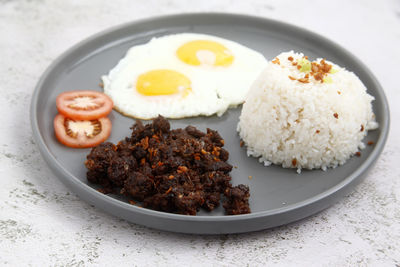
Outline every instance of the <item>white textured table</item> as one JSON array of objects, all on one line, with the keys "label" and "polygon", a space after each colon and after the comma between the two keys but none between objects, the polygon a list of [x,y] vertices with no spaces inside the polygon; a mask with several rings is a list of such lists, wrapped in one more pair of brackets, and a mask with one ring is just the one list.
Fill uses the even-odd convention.
[{"label": "white textured table", "polygon": [[[247,265],[348,266],[400,266],[400,85],[400,1],[261,1],[145,1],[133,0],[101,1],[0,0],[0,109],[1,113],[0,136],[0,265],[68,266],[101,265],[216,265]],[[312,217],[290,225],[264,231],[239,235],[201,236],[167,233],[132,224],[109,215],[84,203],[59,182],[44,163],[32,138],[29,119],[29,104],[34,87],[43,71],[55,58],[72,45],[93,34],[114,25],[142,18],[165,14],[200,11],[219,11],[257,15],[281,20],[304,27],[321,34],[339,43],[360,58],[371,69],[383,86],[389,100],[391,111],[391,132],[385,149],[379,160],[364,182],[350,195],[332,207]]]}]

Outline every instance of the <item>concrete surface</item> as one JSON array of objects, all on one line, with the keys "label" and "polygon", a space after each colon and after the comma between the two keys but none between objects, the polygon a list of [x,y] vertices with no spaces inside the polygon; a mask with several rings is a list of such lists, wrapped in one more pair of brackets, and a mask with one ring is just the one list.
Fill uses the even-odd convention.
[{"label": "concrete surface", "polygon": [[[21,266],[87,266],[91,265],[146,266],[201,265],[248,266],[400,266],[400,104],[399,76],[400,72],[400,1],[382,1],[287,1],[228,1],[156,1],[122,0],[110,1],[0,0],[0,109],[1,113],[0,134],[0,265]],[[286,21],[322,34],[347,48],[366,63],[382,84],[389,99],[392,119],[391,133],[383,154],[365,181],[350,195],[331,208],[312,217],[290,225],[254,233],[235,235],[209,236],[186,235],[162,232],[126,222],[87,205],[61,184],[44,163],[32,138],[29,120],[29,104],[34,87],[43,71],[55,58],[72,45],[93,34],[114,25],[156,15],[187,12],[220,11],[257,15]]]}]

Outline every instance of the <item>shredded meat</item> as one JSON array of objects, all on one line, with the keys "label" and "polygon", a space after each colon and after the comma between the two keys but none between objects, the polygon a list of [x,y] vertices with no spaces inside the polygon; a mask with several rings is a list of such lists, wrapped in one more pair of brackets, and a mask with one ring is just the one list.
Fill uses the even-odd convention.
[{"label": "shredded meat", "polygon": [[102,193],[119,192],[130,198],[130,203],[142,202],[143,207],[167,212],[191,215],[195,215],[202,208],[210,212],[220,205],[222,199],[226,214],[232,215],[237,214],[250,213],[249,202],[249,188],[244,185],[232,187],[230,173],[232,166],[227,161],[229,157],[228,151],[223,148],[224,141],[217,131],[209,129],[205,133],[192,126],[188,126],[184,129],[177,129],[171,130],[169,122],[160,116],[151,123],[144,125],[141,121],[137,121],[131,128],[133,133],[116,145],[109,142],[104,143],[92,149],[85,162],[88,169],[87,176],[88,181],[102,186]]},{"label": "shredded meat", "polygon": [[224,195],[226,196],[226,200],[224,201],[223,206],[225,209],[227,214],[233,215],[236,214],[241,214],[250,213],[250,210],[248,204],[248,200],[250,195],[248,186],[242,184],[234,187],[229,187],[225,189]]}]

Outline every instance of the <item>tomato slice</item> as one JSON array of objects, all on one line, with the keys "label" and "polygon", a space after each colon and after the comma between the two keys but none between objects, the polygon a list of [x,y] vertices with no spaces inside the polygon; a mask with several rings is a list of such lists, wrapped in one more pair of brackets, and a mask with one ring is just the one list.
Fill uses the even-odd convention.
[{"label": "tomato slice", "polygon": [[100,92],[85,90],[80,91],[74,91],[64,92],[59,95],[56,100],[57,110],[66,117],[71,118],[77,120],[91,120],[96,119],[107,116],[111,112],[113,105],[113,101],[106,95]]},{"label": "tomato slice", "polygon": [[66,117],[59,113],[54,120],[54,124],[55,134],[58,140],[63,144],[70,147],[77,148],[86,148],[95,146],[101,143],[106,140],[109,136],[111,132],[112,125],[110,120],[105,117],[93,120],[74,120]]}]

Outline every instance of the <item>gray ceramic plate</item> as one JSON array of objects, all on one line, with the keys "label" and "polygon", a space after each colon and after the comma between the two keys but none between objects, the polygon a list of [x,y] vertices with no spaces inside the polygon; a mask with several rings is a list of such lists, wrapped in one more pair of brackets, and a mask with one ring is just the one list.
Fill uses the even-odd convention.
[{"label": "gray ceramic plate", "polygon": [[[54,172],[67,186],[84,200],[110,213],[132,222],[164,230],[188,233],[205,233],[209,234],[236,233],[259,230],[285,224],[307,217],[328,207],[347,194],[359,183],[377,159],[383,148],[388,134],[389,122],[388,105],[381,87],[369,70],[356,58],[338,45],[320,36],[303,29],[276,21],[247,16],[224,14],[188,14],[149,19],[123,25],[98,34],[78,44],[59,57],[46,71],[39,82],[33,96],[31,108],[31,119],[34,137],[46,162]],[[230,153],[230,163],[238,167],[232,171],[233,184],[243,183],[249,185],[251,192],[251,214],[235,216],[224,216],[222,208],[209,213],[203,211],[196,216],[176,215],[137,207],[116,196],[108,196],[98,192],[95,187],[87,182],[85,176],[86,170],[83,163],[89,150],[71,149],[60,144],[56,141],[53,131],[52,121],[57,112],[55,102],[56,97],[60,92],[79,89],[101,90],[98,85],[100,76],[108,72],[124,55],[129,47],[147,42],[153,37],[180,32],[190,32],[210,34],[236,41],[264,54],[268,60],[283,51],[294,50],[303,52],[311,58],[324,57],[339,64],[356,73],[367,87],[369,93],[377,98],[372,105],[381,128],[370,133],[365,139],[375,141],[375,146],[367,146],[360,157],[353,157],[345,165],[325,172],[319,170],[304,171],[299,176],[294,169],[284,169],[278,166],[264,167],[254,158],[248,158],[244,149],[239,147],[239,138],[235,131],[240,108],[231,110],[222,117],[184,119],[172,121],[172,127],[183,127],[189,123],[203,130],[208,127],[218,130],[226,141],[226,147]],[[113,129],[109,141],[116,142],[130,134],[130,126],[135,122],[131,119],[113,111],[110,117],[113,123]]]}]

